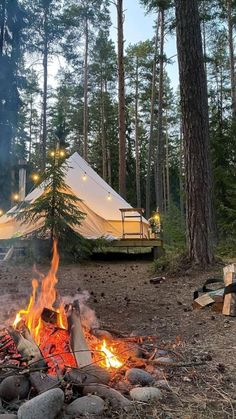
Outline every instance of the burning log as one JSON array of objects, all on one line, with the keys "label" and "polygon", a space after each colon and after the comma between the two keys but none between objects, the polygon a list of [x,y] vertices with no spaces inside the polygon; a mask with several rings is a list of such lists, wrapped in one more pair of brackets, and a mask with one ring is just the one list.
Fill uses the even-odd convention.
[{"label": "burning log", "polygon": [[56,326],[60,324],[59,317],[60,317],[58,312],[52,310],[47,308],[44,308],[41,315],[41,318],[44,322],[49,323]]},{"label": "burning log", "polygon": [[28,360],[29,364],[29,365],[34,364],[35,367],[43,368],[47,367],[47,365],[38,347],[34,341],[32,337],[28,328],[24,325],[21,332],[13,328],[9,328],[8,331],[9,334],[12,338],[15,343],[16,346],[18,351],[23,358]]},{"label": "burning log", "polygon": [[92,364],[92,356],[85,338],[81,322],[80,314],[79,301],[77,300],[68,306],[67,316],[68,324],[68,330],[70,334],[70,345],[75,357],[76,361],[78,367],[84,367]]},{"label": "burning log", "polygon": [[94,364],[78,369],[77,368],[73,368],[66,374],[65,379],[78,385],[86,385],[98,383],[103,384],[108,384],[111,378],[111,374],[106,369],[102,368],[95,364]]}]

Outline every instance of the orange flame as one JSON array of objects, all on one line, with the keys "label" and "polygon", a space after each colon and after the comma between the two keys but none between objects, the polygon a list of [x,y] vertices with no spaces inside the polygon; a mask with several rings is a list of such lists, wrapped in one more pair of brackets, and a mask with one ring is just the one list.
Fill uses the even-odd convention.
[{"label": "orange flame", "polygon": [[104,355],[104,359],[101,362],[101,366],[105,366],[107,368],[119,368],[123,365],[122,364],[114,353],[112,349],[113,348],[108,349],[106,343],[104,339],[101,348],[101,350]]},{"label": "orange flame", "polygon": [[47,308],[59,312],[59,323],[57,327],[66,328],[67,324],[66,314],[65,316],[63,304],[60,305],[59,309],[55,310],[54,304],[56,300],[57,296],[57,292],[55,287],[58,281],[56,274],[58,269],[59,261],[59,256],[57,250],[57,243],[58,242],[54,241],[53,246],[53,256],[50,270],[47,276],[44,277],[42,281],[40,294],[37,299],[37,292],[39,285],[37,280],[35,279],[32,280],[32,293],[27,309],[21,310],[17,313],[13,326],[16,327],[20,320],[24,320],[31,333],[37,344],[40,344],[40,331],[43,325],[43,323],[41,319],[41,315],[44,308]]}]

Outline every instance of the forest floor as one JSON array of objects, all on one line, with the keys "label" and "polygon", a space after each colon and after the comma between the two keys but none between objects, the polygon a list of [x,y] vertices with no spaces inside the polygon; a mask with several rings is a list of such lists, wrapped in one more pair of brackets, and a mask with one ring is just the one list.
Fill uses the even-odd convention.
[{"label": "forest floor", "polygon": [[[191,363],[201,360],[204,364],[199,366],[169,367],[164,368],[165,375],[169,383],[169,388],[163,391],[163,400],[152,405],[142,406],[138,405],[134,413],[114,414],[114,417],[125,418],[159,418],[166,419],[235,418],[236,401],[236,319],[213,312],[211,308],[200,310],[192,310],[192,298],[194,290],[203,284],[206,278],[215,276],[222,277],[222,267],[206,272],[189,272],[176,276],[168,276],[158,285],[151,284],[150,279],[155,276],[151,261],[122,261],[93,261],[77,265],[60,265],[58,276],[59,280],[58,287],[62,295],[73,295],[82,290],[87,290],[90,294],[89,306],[94,309],[102,326],[128,333],[134,332],[143,335],[158,335],[160,348],[171,347],[178,353],[180,362]],[[2,323],[9,319],[30,293],[30,281],[32,277],[32,267],[24,264],[1,265],[0,274],[1,291],[0,302],[0,318]],[[37,266],[40,271],[46,273],[48,266]],[[104,418],[113,416],[109,413]]]}]

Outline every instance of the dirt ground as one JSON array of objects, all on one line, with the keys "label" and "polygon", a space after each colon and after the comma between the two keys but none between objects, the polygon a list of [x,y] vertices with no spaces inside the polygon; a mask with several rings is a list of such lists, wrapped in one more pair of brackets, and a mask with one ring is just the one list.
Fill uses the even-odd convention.
[{"label": "dirt ground", "polygon": [[[235,418],[236,395],[236,318],[228,317],[215,313],[209,308],[201,310],[192,310],[192,301],[193,291],[202,284],[207,277],[222,276],[222,266],[214,271],[195,273],[186,272],[180,277],[167,276],[159,285],[150,284],[150,279],[156,276],[151,262],[142,260],[116,261],[93,261],[77,265],[60,265],[58,276],[58,289],[62,295],[73,295],[82,290],[86,290],[90,293],[89,306],[94,309],[102,327],[114,329],[127,333],[133,332],[143,335],[159,335],[159,348],[172,348],[177,354],[178,361],[184,366],[168,367],[162,368],[169,383],[169,388],[163,391],[163,399],[153,405],[137,406],[134,414],[114,413],[114,416],[122,418],[159,418],[166,419],[231,418]],[[0,298],[0,318],[2,324],[14,315],[16,309],[26,303],[31,289],[30,282],[33,276],[32,267],[25,264],[14,263],[0,266],[1,293]],[[36,266],[39,271],[46,273],[48,266]],[[196,362],[203,365],[194,366]]]}]

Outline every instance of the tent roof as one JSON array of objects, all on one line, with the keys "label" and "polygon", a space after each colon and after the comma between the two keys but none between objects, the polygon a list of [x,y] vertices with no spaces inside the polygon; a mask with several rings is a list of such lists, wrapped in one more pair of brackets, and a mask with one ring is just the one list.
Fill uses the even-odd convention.
[{"label": "tent roof", "polygon": [[[65,179],[66,184],[72,189],[73,193],[79,197],[84,203],[98,215],[106,220],[120,221],[121,217],[120,208],[132,208],[115,190],[102,179],[80,155],[76,152],[66,160],[69,168],[66,174]],[[28,201],[34,200],[39,196],[40,196],[43,190],[43,186],[39,186],[24,199]],[[82,179],[86,173],[86,180]],[[110,194],[111,199],[107,199]]]}]

